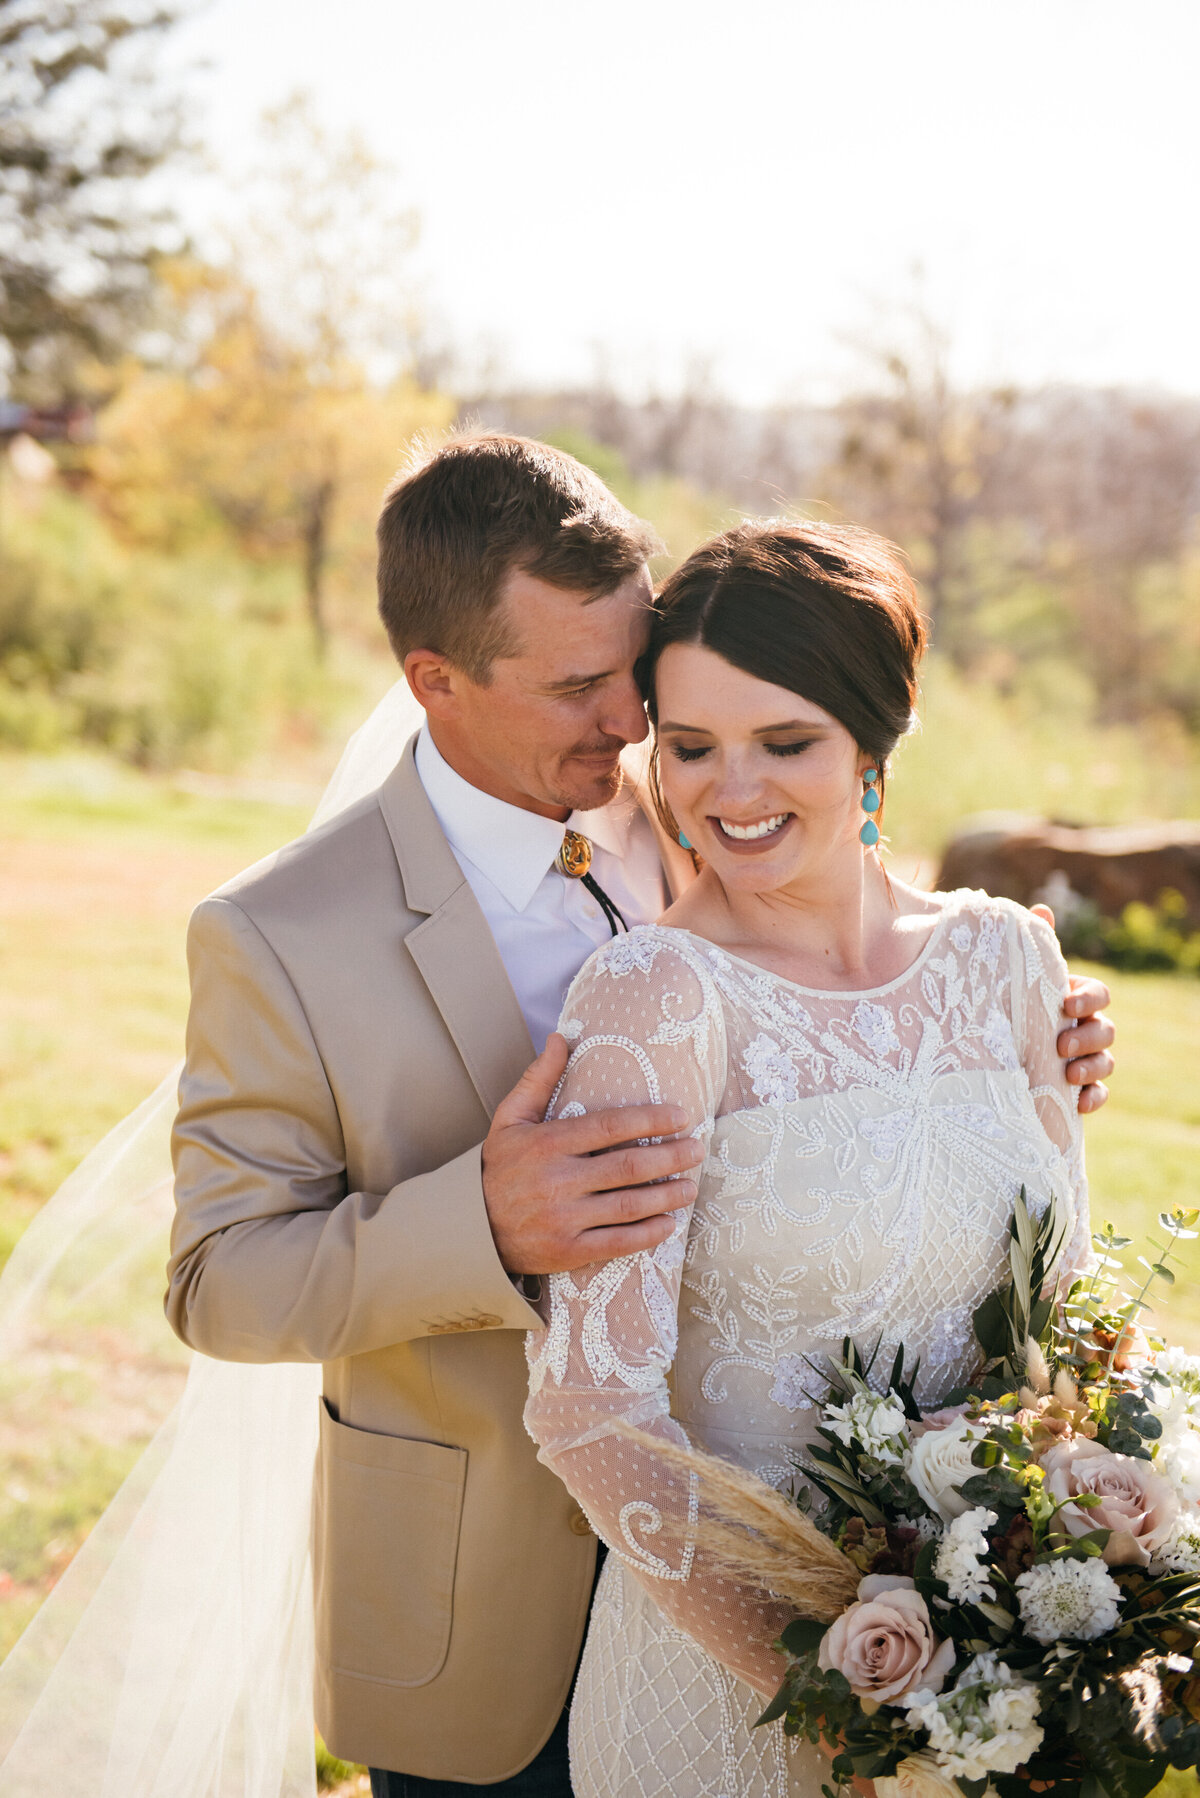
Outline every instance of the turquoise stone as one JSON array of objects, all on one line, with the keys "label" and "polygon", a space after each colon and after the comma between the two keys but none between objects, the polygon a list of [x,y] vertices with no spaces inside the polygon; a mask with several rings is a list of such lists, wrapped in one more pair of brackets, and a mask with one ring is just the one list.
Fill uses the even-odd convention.
[{"label": "turquoise stone", "polygon": [[874,813],[879,809],[881,802],[879,793],[872,788],[863,793],[861,804],[864,813]]},{"label": "turquoise stone", "polygon": [[875,781],[879,778],[878,771],[872,767],[864,770],[862,776],[864,781],[870,783]]},{"label": "turquoise stone", "polygon": [[880,831],[873,819],[868,819],[863,825],[859,833],[860,841],[868,848],[877,844],[880,838]]},{"label": "turquoise stone", "polygon": [[692,846],[684,834],[680,833],[679,840],[680,846],[687,850],[691,850]]}]

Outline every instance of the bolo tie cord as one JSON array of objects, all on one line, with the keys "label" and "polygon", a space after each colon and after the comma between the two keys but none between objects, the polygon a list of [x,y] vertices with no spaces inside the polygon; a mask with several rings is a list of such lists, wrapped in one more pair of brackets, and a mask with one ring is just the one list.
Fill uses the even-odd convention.
[{"label": "bolo tie cord", "polygon": [[615,937],[621,930],[628,931],[628,924],[616,904],[607,894],[590,872],[581,877],[581,883],[592,895],[600,906],[609,924],[611,934]]}]

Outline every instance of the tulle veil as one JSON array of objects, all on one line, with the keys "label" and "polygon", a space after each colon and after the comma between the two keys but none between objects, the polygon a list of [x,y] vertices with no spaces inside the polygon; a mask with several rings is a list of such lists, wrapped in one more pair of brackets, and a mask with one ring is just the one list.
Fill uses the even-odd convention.
[{"label": "tulle veil", "polygon": [[[16,1798],[311,1798],[315,1793],[312,1706],[313,1629],[308,1530],[321,1372],[317,1365],[245,1365],[219,1362],[178,1349],[179,1377],[159,1380],[141,1408],[158,1427],[108,1507],[0,1668],[0,1795]],[[171,1208],[170,1130],[180,1066],[94,1149],[28,1226],[0,1279],[0,1377],[6,1414],[36,1431],[39,1417],[54,1415],[70,1424],[73,1405],[97,1405],[120,1383],[137,1383],[139,1344],[170,1356],[161,1302]],[[402,679],[352,737],[311,821],[314,829],[382,783],[422,715]],[[114,1320],[120,1323],[121,1357],[114,1354]]]}]

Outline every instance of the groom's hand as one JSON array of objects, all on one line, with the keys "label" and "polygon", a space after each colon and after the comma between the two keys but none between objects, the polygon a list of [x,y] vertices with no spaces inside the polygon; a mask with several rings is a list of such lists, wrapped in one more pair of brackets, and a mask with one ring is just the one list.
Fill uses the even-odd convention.
[{"label": "groom's hand", "polygon": [[654,1248],[669,1236],[674,1225],[665,1212],[692,1204],[697,1190],[695,1179],[683,1177],[659,1184],[698,1166],[705,1152],[691,1136],[639,1146],[639,1138],[671,1138],[693,1121],[680,1106],[645,1104],[594,1112],[582,1117],[544,1122],[544,1115],[568,1061],[566,1040],[555,1032],[542,1053],[497,1108],[482,1153],[484,1199],[501,1263],[512,1274],[550,1274]]},{"label": "groom's hand", "polygon": [[[1096,1112],[1106,1101],[1109,1093],[1103,1081],[1113,1073],[1114,1061],[1109,1051],[1115,1039],[1114,1027],[1101,1011],[1112,1001],[1109,989],[1101,980],[1087,976],[1072,976],[1064,1010],[1077,1023],[1067,1026],[1058,1036],[1059,1055],[1067,1062],[1066,1079],[1080,1087],[1078,1107],[1080,1114]],[[1039,903],[1030,909],[1053,927],[1055,918],[1049,907]]]}]

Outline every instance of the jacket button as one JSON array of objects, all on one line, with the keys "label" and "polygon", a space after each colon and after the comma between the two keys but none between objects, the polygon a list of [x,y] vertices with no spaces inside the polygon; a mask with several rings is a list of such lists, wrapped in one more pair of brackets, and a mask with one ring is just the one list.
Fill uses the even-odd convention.
[{"label": "jacket button", "polygon": [[570,1530],[578,1536],[585,1537],[592,1534],[591,1526],[584,1512],[579,1508],[571,1513],[568,1521]]}]

